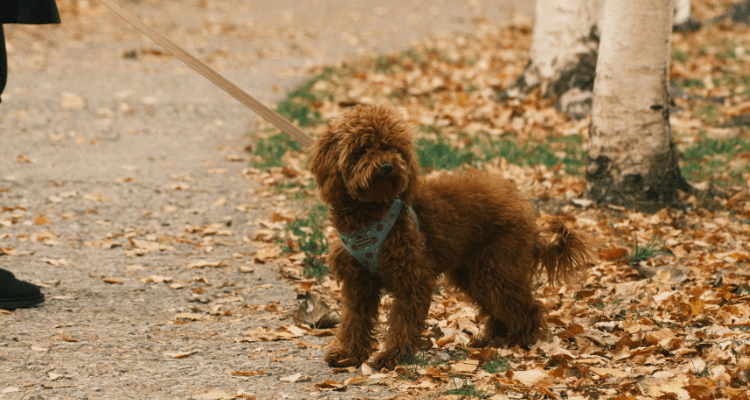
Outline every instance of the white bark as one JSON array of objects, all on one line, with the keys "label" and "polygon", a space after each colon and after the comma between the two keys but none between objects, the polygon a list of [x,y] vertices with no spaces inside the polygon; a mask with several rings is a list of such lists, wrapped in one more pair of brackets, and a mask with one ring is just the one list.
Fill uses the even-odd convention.
[{"label": "white bark", "polygon": [[535,87],[541,85],[544,93],[549,82],[556,81],[565,70],[572,68],[578,63],[580,55],[596,50],[598,44],[590,39],[591,30],[596,26],[604,0],[536,0],[536,18],[530,54],[530,62],[523,74],[524,87]]},{"label": "white bark", "polygon": [[[507,93],[511,96],[517,96],[541,85],[542,94],[560,96],[573,87],[582,88],[584,91],[591,88],[583,88],[579,83],[586,81],[585,74],[590,73],[580,66],[582,55],[591,54],[590,60],[595,63],[599,44],[598,40],[592,36],[592,32],[597,32],[606,0],[536,0],[536,19],[529,56],[530,60],[521,77]],[[699,26],[692,16],[690,0],[676,0],[673,7],[674,13],[674,25],[689,29]],[[562,82],[552,93],[549,86],[558,82],[562,77],[567,78],[575,68],[581,69],[572,73],[578,74],[577,82]]]},{"label": "white bark", "polygon": [[611,0],[606,3],[600,27],[602,32],[596,74],[587,165],[587,193],[594,201],[636,206],[644,202],[659,202],[668,204],[676,201],[677,190],[684,187],[673,145],[668,116],[668,77],[674,0]]},{"label": "white bark", "polygon": [[692,17],[691,4],[691,0],[675,0],[675,10],[674,14],[673,25],[677,26],[683,24],[688,23]]}]

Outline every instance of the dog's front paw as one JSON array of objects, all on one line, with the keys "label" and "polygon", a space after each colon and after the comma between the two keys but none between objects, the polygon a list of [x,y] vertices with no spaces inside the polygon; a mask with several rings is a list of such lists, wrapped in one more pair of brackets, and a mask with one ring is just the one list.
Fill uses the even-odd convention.
[{"label": "dog's front paw", "polygon": [[342,367],[359,366],[366,361],[368,356],[367,354],[361,355],[354,354],[341,347],[331,347],[328,351],[324,359],[328,364],[334,367]]},{"label": "dog's front paw", "polygon": [[398,364],[400,360],[396,352],[389,352],[381,351],[375,355],[371,365],[375,370],[380,370],[384,368],[390,370],[394,369]]}]

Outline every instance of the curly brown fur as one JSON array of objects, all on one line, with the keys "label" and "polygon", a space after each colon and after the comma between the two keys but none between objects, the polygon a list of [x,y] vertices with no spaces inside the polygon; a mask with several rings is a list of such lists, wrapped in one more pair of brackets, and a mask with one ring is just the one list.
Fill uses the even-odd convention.
[{"label": "curly brown fur", "polygon": [[330,270],[342,286],[343,313],[337,335],[325,358],[330,364],[340,366],[358,365],[369,358],[376,344],[374,334],[378,317],[379,294],[384,288],[393,298],[384,340],[372,363],[375,368],[394,368],[405,352],[416,348],[424,329],[433,290],[440,274],[445,274],[449,283],[466,293],[476,304],[485,320],[483,339],[492,342],[500,340],[509,345],[532,345],[546,330],[546,309],[532,294],[532,282],[537,271],[544,267],[553,283],[571,278],[584,271],[595,260],[587,234],[552,222],[546,238],[538,227],[532,210],[511,182],[481,171],[421,178],[409,125],[395,109],[380,106],[362,105],[347,110],[329,124],[327,131],[314,146],[311,168],[320,189],[321,198],[330,205],[332,223],[341,232],[354,232],[383,217],[398,196],[413,208],[419,219],[418,227],[404,208],[382,246],[378,275],[369,274],[336,240],[330,248]]}]

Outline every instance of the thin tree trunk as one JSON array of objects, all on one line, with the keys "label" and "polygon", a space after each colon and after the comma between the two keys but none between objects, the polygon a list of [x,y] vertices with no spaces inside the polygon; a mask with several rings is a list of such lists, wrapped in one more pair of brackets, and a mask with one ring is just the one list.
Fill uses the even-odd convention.
[{"label": "thin tree trunk", "polygon": [[[536,20],[530,52],[530,60],[524,72],[509,92],[510,95],[527,93],[531,89],[541,86],[544,95],[558,97],[568,90],[571,86],[586,87],[590,90],[593,80],[593,70],[596,63],[596,51],[598,44],[598,37],[596,30],[598,15],[604,0],[536,0]],[[576,70],[581,68],[581,63],[585,72],[576,74]]]},{"label": "thin tree trunk", "polygon": [[[522,74],[514,84],[504,92],[503,96],[516,97],[522,96],[539,87],[545,97],[557,99],[556,108],[576,118],[582,118],[591,112],[591,93],[593,89],[599,44],[599,30],[598,26],[605,0],[536,0],[536,19],[528,63]],[[697,29],[701,25],[692,17],[690,0],[677,0],[674,11],[675,15],[675,30],[689,31]]]},{"label": "thin tree trunk", "polygon": [[606,3],[601,24],[602,32],[595,83],[589,146],[586,167],[587,197],[599,203],[611,203],[652,211],[679,203],[679,190],[689,190],[690,186],[681,175],[669,123],[668,77],[674,0],[613,0]]},{"label": "thin tree trunk", "polygon": [[691,6],[691,0],[675,0],[675,7],[673,23],[673,29],[676,31],[680,31],[685,33],[699,29],[701,25],[693,16]]}]

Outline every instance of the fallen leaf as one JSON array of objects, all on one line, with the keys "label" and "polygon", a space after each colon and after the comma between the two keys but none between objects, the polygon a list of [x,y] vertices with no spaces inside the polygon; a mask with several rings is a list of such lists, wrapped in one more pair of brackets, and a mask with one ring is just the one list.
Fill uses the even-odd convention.
[{"label": "fallen leaf", "polygon": [[281,247],[276,246],[272,246],[274,247],[270,247],[259,249],[256,253],[255,258],[255,262],[259,263],[263,263],[271,259],[278,258],[282,253]]},{"label": "fallen leaf", "polygon": [[115,179],[115,183],[122,184],[131,182],[135,180],[135,178],[131,176],[122,176],[124,177],[119,177]]},{"label": "fallen leaf", "polygon": [[248,372],[244,371],[237,371],[231,372],[231,375],[242,376],[255,376],[264,374],[271,369],[268,366],[266,369],[259,371]]},{"label": "fallen leaf", "polygon": [[220,267],[225,266],[228,264],[226,262],[222,261],[214,261],[200,260],[202,261],[197,261],[186,265],[185,268],[190,269],[198,268],[213,267]]},{"label": "fallen leaf", "polygon": [[80,341],[64,333],[61,333],[61,335],[62,339],[66,342],[78,342]]},{"label": "fallen leaf", "polygon": [[335,327],[338,323],[338,318],[330,308],[320,297],[308,292],[303,300],[295,312],[292,317],[297,323],[304,324],[315,329],[325,329]]},{"label": "fallen leaf", "polygon": [[168,288],[173,289],[179,289],[187,287],[187,284],[185,283],[174,283],[168,285]]},{"label": "fallen leaf", "polygon": [[55,373],[53,372],[47,372],[47,374],[50,380],[53,381],[58,380],[65,377],[63,376],[65,375]]},{"label": "fallen leaf", "polygon": [[460,374],[472,373],[477,369],[479,364],[479,360],[471,359],[466,359],[452,365],[451,369]]},{"label": "fallen leaf", "polygon": [[222,400],[236,398],[235,395],[230,394],[222,391],[216,390],[212,390],[212,391],[205,393],[197,395],[192,396],[192,399],[197,400]]},{"label": "fallen leaf", "polygon": [[65,266],[69,265],[68,261],[64,259],[41,258],[40,261],[44,261],[48,264],[55,266]]},{"label": "fallen leaf", "polygon": [[513,371],[513,378],[517,380],[526,386],[534,386],[538,383],[549,377],[548,372],[540,368],[530,370],[522,371]]},{"label": "fallen leaf", "polygon": [[610,261],[619,259],[623,257],[627,254],[627,249],[621,248],[612,248],[608,249],[605,249],[599,252],[598,256],[600,260],[606,261]]},{"label": "fallen leaf", "polygon": [[386,374],[380,373],[376,373],[366,377],[356,377],[345,381],[345,385],[359,386],[380,384],[385,385],[390,385],[395,379]]},{"label": "fallen leaf", "polygon": [[315,388],[316,387],[324,391],[332,390],[335,391],[345,391],[347,386],[343,383],[328,379],[325,380],[325,381],[315,384]]},{"label": "fallen leaf", "polygon": [[279,380],[292,383],[295,382],[308,381],[312,379],[308,376],[299,373],[291,375],[281,378],[279,378]]},{"label": "fallen leaf", "polygon": [[208,316],[201,314],[189,312],[182,312],[184,313],[179,313],[174,316],[175,320],[183,319],[184,320],[188,320],[199,321],[204,320],[209,317]]},{"label": "fallen leaf", "polygon": [[183,352],[169,352],[163,353],[166,355],[170,357],[178,359],[191,357],[193,355],[199,352],[198,350],[191,350],[193,351]]},{"label": "fallen leaf", "polygon": [[29,164],[36,163],[36,161],[35,160],[24,155],[19,155],[16,157],[16,161],[19,163]]},{"label": "fallen leaf", "polygon": [[237,399],[254,400],[258,399],[256,395],[251,393],[247,393],[240,391],[241,392],[231,398]]},{"label": "fallen leaf", "polygon": [[101,194],[84,194],[84,199],[95,202],[107,202],[110,200]]},{"label": "fallen leaf", "polygon": [[152,275],[148,278],[143,279],[139,279],[140,284],[141,283],[158,283],[171,282],[173,279],[173,277],[168,277],[157,275]]},{"label": "fallen leaf", "polygon": [[254,239],[254,240],[258,241],[269,242],[275,241],[276,235],[275,231],[268,229],[260,229],[255,232]]}]

